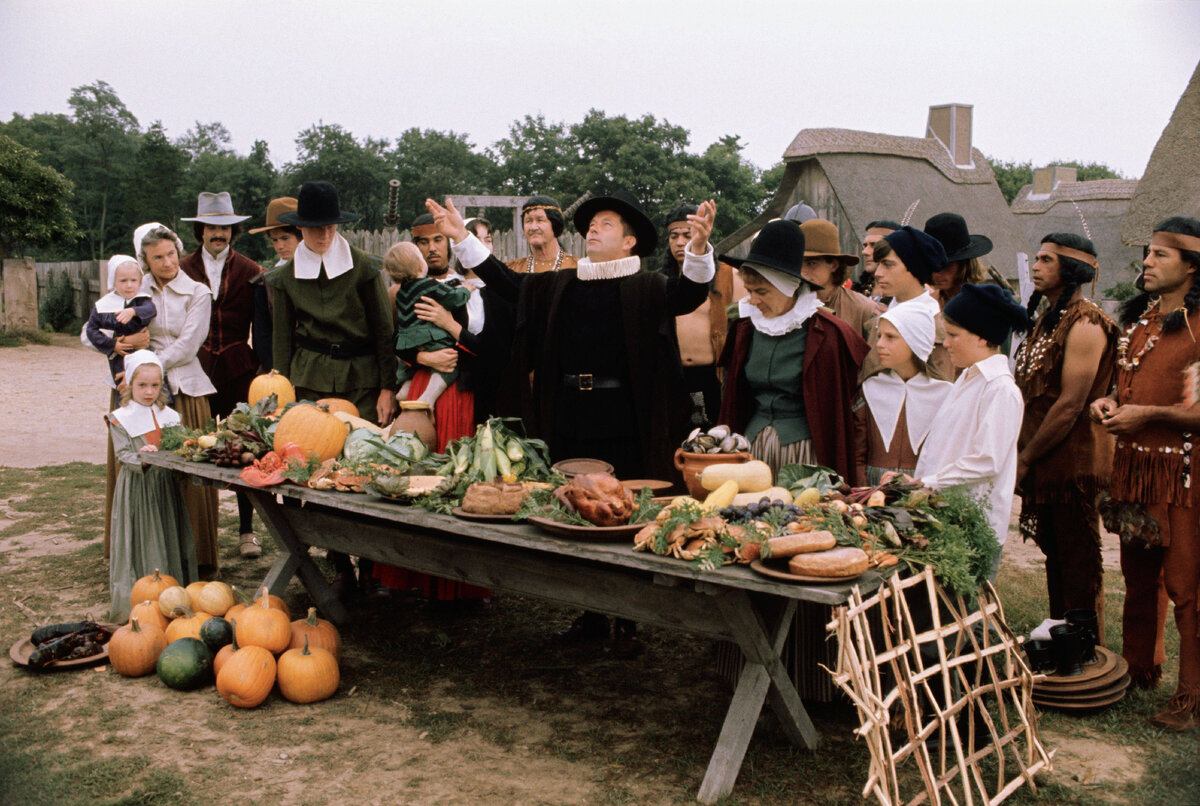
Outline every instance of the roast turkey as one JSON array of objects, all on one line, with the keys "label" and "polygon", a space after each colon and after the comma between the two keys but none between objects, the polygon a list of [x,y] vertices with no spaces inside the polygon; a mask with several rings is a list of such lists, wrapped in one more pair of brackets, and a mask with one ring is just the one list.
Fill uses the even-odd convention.
[{"label": "roast turkey", "polygon": [[584,519],[597,526],[616,526],[626,524],[633,514],[634,502],[631,492],[620,484],[616,478],[606,472],[576,476],[556,491],[555,495],[572,508]]}]

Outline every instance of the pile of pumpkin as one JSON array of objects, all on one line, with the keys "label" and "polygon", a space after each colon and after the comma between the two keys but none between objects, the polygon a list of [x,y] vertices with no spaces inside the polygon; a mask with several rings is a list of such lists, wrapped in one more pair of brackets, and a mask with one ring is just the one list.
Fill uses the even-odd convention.
[{"label": "pile of pumpkin", "polygon": [[116,630],[108,644],[110,665],[122,676],[139,677],[155,672],[165,685],[178,690],[194,690],[215,682],[218,693],[235,707],[252,708],[263,702],[277,683],[281,696],[294,703],[310,703],[330,698],[338,688],[341,639],[335,625],[317,617],[316,608],[309,608],[307,617],[293,621],[284,601],[263,588],[260,597],[252,601],[224,582],[195,582],[184,588],[172,577],[156,571],[134,583],[131,599],[133,604],[129,623]]}]

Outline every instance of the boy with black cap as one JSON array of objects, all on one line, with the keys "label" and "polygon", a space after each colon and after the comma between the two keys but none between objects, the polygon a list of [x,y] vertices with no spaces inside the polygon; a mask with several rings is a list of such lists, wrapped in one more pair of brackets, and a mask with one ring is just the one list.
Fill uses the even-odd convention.
[{"label": "boy with black cap", "polygon": [[[918,481],[934,490],[965,484],[971,493],[982,496],[991,508],[988,517],[998,543],[1003,547],[1007,534],[1013,499],[1017,465],[1017,442],[1024,409],[1023,399],[1000,347],[1014,330],[1023,331],[1029,326],[1026,312],[1005,288],[967,283],[945,308],[946,348],[956,367],[963,370],[935,417],[940,426],[925,441],[914,475]],[[1000,559],[997,553],[990,577],[994,579]]]},{"label": "boy with black cap", "polygon": [[[932,377],[951,380],[955,377],[955,368],[944,347],[945,331],[940,305],[926,287],[934,273],[946,265],[945,249],[935,238],[908,225],[892,231],[874,243],[872,251],[876,266],[875,274],[877,290],[883,295],[892,297],[889,310],[901,304],[912,304],[924,307],[935,317],[935,344],[927,362]],[[871,350],[864,362],[859,375],[860,382],[879,371],[880,365],[875,346],[879,336],[876,328],[868,339]]]}]

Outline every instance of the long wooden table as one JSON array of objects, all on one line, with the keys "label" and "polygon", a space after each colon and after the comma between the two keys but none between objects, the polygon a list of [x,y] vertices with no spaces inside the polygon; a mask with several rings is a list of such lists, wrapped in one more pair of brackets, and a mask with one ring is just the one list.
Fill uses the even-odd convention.
[{"label": "long wooden table", "polygon": [[[631,542],[607,543],[573,541],[552,536],[526,524],[496,524],[468,521],[351,493],[318,491],[289,484],[263,489],[244,485],[236,470],[185,461],[171,454],[145,453],[142,461],[188,476],[195,483],[238,489],[246,494],[282,550],[262,584],[281,595],[292,577],[297,575],[324,615],[339,624],[347,614],[307,551],[315,546],[497,590],[513,592],[662,627],[737,642],[747,661],[734,693],[697,799],[709,804],[731,793],[764,702],[769,702],[790,740],[813,750],[820,739],[782,662],[781,654],[799,600],[835,605],[845,602],[853,584],[805,585],[770,580],[738,565],[706,572],[680,560],[632,551]],[[870,571],[854,583],[867,593],[880,585],[880,576]]]}]

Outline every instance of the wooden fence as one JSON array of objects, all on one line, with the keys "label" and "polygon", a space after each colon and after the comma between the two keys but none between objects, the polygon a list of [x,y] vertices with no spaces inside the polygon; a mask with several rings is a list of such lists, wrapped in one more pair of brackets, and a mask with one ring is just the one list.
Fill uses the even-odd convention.
[{"label": "wooden fence", "polygon": [[[411,239],[409,230],[398,231],[385,229],[380,231],[348,231],[342,233],[352,245],[370,254],[382,257],[394,243]],[[523,233],[511,231],[493,233],[493,253],[503,262],[530,255]],[[558,240],[567,253],[582,257],[586,252],[585,239],[577,233],[564,233]]]},{"label": "wooden fence", "polygon": [[64,273],[69,277],[73,294],[74,313],[77,318],[86,319],[97,300],[106,292],[106,263],[99,261],[75,261],[52,263],[36,263],[37,291],[39,301],[44,297],[52,278]]}]

